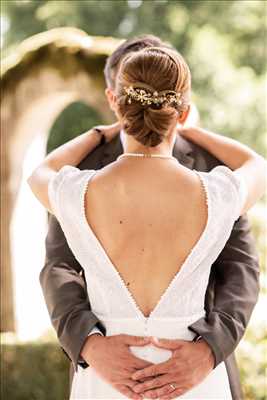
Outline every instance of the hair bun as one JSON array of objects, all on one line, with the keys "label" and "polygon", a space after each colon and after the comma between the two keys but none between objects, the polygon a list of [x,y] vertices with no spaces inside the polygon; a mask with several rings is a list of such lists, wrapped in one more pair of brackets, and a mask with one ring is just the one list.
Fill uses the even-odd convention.
[{"label": "hair bun", "polygon": [[124,125],[123,127],[126,133],[135,137],[135,139],[144,145],[154,147],[161,143],[168,132],[170,126],[170,122],[174,124],[177,118],[177,111],[171,107],[153,108],[150,106],[145,108],[139,104],[130,104],[132,105],[127,107],[127,110],[124,116]]},{"label": "hair bun", "polygon": [[150,106],[144,109],[144,125],[147,129],[147,134],[145,138],[145,145],[150,146],[155,146],[162,142],[165,136],[167,135],[171,120],[177,118],[177,112],[173,108],[169,107],[154,108]]},{"label": "hair bun", "polygon": [[136,140],[148,147],[154,147],[161,143],[170,133],[174,129],[178,114],[187,110],[190,100],[191,77],[189,69],[184,59],[178,52],[163,48],[151,47],[131,54],[125,57],[121,63],[116,82],[116,90],[118,109],[123,121],[123,127],[126,133],[135,137]]}]

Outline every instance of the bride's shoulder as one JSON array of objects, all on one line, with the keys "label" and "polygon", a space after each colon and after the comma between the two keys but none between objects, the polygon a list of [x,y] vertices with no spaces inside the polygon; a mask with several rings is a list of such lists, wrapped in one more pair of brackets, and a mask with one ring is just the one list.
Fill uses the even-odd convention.
[{"label": "bride's shoulder", "polygon": [[[97,170],[93,180],[92,179],[92,184],[96,185],[97,186],[104,186],[109,184],[112,185],[116,179],[117,179],[122,176],[122,171],[117,167],[117,163],[116,162],[112,162],[108,164]],[[94,171],[92,170],[91,170],[89,171]]]}]

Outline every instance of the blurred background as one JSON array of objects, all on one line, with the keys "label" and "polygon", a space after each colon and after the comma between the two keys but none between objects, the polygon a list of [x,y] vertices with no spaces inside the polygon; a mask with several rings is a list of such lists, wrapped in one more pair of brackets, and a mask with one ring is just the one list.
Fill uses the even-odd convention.
[{"label": "blurred background", "polygon": [[[199,112],[201,126],[240,140],[266,157],[267,138],[266,103],[266,1],[207,1],[141,0],[91,1],[1,0],[1,78],[2,84],[1,117],[1,284],[2,294],[1,303],[2,399],[17,400],[59,400],[68,398],[68,362],[60,348],[50,323],[39,283],[39,273],[44,264],[45,252],[44,244],[47,231],[47,214],[31,193],[25,182],[26,177],[47,152],[94,125],[114,121],[104,96],[103,68],[107,57],[124,39],[140,34],[154,34],[171,43],[185,56],[192,73],[192,98]],[[266,384],[267,346],[266,311],[267,306],[266,253],[266,197],[248,213],[261,264],[261,293],[245,336],[238,346],[237,355],[246,400],[262,400],[267,398]]]}]

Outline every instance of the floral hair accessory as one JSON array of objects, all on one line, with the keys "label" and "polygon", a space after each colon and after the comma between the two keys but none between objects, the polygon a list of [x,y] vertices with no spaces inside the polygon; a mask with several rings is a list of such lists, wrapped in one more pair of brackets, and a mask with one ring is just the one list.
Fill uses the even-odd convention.
[{"label": "floral hair accessory", "polygon": [[138,85],[124,86],[124,90],[128,97],[127,104],[131,104],[132,100],[139,102],[144,106],[155,105],[159,106],[167,104],[171,106],[178,106],[182,104],[181,96],[182,94],[181,92],[177,92],[170,90],[156,91],[151,87],[142,83],[142,86]]}]

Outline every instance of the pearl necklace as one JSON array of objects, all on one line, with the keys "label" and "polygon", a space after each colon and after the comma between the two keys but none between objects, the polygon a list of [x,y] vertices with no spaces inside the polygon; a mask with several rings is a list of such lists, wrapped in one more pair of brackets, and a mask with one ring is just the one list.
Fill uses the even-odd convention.
[{"label": "pearl necklace", "polygon": [[128,156],[132,156],[148,158],[166,158],[175,160],[176,162],[180,162],[174,156],[170,156],[161,154],[157,154],[141,153],[124,153],[117,157],[117,161],[122,158]]}]

